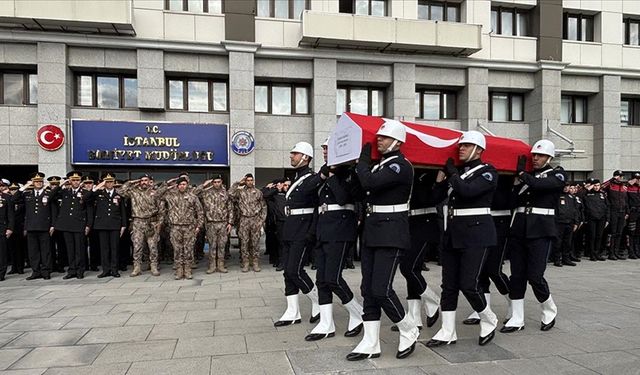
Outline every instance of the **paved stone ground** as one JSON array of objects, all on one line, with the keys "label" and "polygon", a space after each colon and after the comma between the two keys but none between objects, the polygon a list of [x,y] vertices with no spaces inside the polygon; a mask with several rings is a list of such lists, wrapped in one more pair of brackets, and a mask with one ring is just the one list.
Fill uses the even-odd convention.
[{"label": "paved stone ground", "polygon": [[[382,323],[382,355],[379,359],[350,363],[343,358],[360,340],[342,337],[348,317],[345,310],[336,305],[336,337],[313,343],[304,342],[303,336],[313,327],[308,323],[310,302],[302,296],[303,324],[277,329],[272,325],[285,309],[282,275],[269,266],[262,272],[241,274],[235,256],[228,274],[205,275],[202,264],[191,281],[173,281],[170,266],[164,264],[161,277],[153,277],[146,273],[137,278],[97,279],[91,271],[84,280],[63,281],[58,273],[49,281],[26,282],[23,275],[12,275],[0,285],[0,369],[2,374],[279,374],[302,373],[459,374],[640,374],[640,261],[583,262],[577,267],[549,268],[547,274],[559,311],[556,328],[545,334],[539,330],[539,307],[529,292],[526,303],[526,330],[510,335],[497,333],[495,340],[485,347],[476,346],[478,328],[458,325],[458,344],[433,351],[420,344],[412,356],[405,360],[396,360],[397,334],[390,331],[390,322],[385,318]],[[434,266],[425,276],[439,292],[440,267]],[[347,281],[358,291],[359,273],[358,269],[345,271]],[[458,323],[471,311],[468,305],[461,297]],[[500,316],[505,314],[504,299],[494,298],[494,309]],[[421,341],[430,338],[438,327],[422,330]],[[404,295],[404,279],[398,274],[396,285],[400,295]]]}]

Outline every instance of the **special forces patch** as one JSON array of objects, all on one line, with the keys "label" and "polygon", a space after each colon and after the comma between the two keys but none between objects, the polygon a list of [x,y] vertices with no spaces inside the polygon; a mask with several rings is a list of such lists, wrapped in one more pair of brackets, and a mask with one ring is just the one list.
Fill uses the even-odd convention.
[{"label": "special forces patch", "polygon": [[493,181],[493,176],[490,172],[486,172],[482,174],[482,177],[486,179],[486,180],[490,182]]},{"label": "special forces patch", "polygon": [[394,172],[399,174],[401,169],[400,165],[396,163],[394,163],[389,165],[389,169],[393,170]]},{"label": "special forces patch", "polygon": [[563,174],[562,173],[559,173],[555,174],[555,177],[559,179],[559,180],[564,182],[565,180],[565,178]]}]

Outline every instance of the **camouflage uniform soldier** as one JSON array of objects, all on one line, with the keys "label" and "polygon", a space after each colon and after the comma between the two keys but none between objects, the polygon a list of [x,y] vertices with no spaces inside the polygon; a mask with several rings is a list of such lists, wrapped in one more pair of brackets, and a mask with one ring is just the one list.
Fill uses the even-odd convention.
[{"label": "camouflage uniform soldier", "polygon": [[134,268],[131,274],[131,278],[141,274],[142,253],[146,243],[150,251],[151,272],[153,276],[159,276],[158,265],[158,251],[157,247],[159,238],[159,226],[162,224],[158,221],[159,201],[162,191],[157,190],[152,188],[150,176],[145,174],[139,179],[126,182],[117,193],[131,200],[132,211],[131,234],[133,245],[133,258]]},{"label": "camouflage uniform soldier", "polygon": [[209,265],[207,270],[207,274],[211,274],[217,270],[222,273],[226,273],[224,257],[223,253],[234,218],[234,214],[232,198],[223,186],[221,176],[217,175],[211,180],[205,182],[194,191],[202,201],[205,215],[206,234],[209,245]]},{"label": "camouflage uniform soldier", "polygon": [[174,249],[174,262],[176,266],[175,280],[179,280],[183,278],[192,279],[191,268],[194,255],[194,246],[197,236],[204,221],[204,215],[202,206],[199,199],[193,192],[188,190],[188,181],[182,177],[177,180],[177,188],[173,188],[162,198],[161,213],[166,224],[170,225],[170,239]]},{"label": "camouflage uniform soldier", "polygon": [[249,272],[249,262],[253,262],[253,270],[260,273],[259,260],[259,240],[262,226],[264,225],[267,213],[267,207],[261,191],[255,187],[253,175],[248,173],[241,181],[233,184],[230,190],[230,194],[236,198],[240,219],[238,234],[240,240],[242,264],[242,272]]}]

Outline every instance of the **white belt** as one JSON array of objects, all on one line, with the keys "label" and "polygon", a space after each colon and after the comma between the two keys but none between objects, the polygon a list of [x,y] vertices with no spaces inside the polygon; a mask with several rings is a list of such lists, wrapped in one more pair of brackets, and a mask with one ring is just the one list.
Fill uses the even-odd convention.
[{"label": "white belt", "polygon": [[342,210],[355,211],[355,205],[351,204],[340,205],[336,204],[324,204],[320,206],[319,205],[318,210],[319,214],[322,214],[326,212],[333,211],[340,211]]},{"label": "white belt", "polygon": [[495,217],[500,216],[511,216],[511,211],[509,210],[492,210],[491,213],[491,215]]},{"label": "white belt", "polygon": [[285,215],[288,216],[300,215],[313,214],[315,210],[314,208],[307,208],[291,209],[287,207],[285,207]]},{"label": "white belt", "polygon": [[430,214],[437,214],[437,209],[434,207],[427,207],[429,208],[425,208],[413,209],[409,211],[409,216],[416,216]]},{"label": "white belt", "polygon": [[490,208],[477,208],[457,209],[449,210],[449,216],[467,216],[486,215],[490,215],[491,211]]},{"label": "white belt", "polygon": [[534,214],[537,215],[552,216],[556,213],[554,209],[543,208],[533,207],[519,207],[516,209],[516,213]]},{"label": "white belt", "polygon": [[409,203],[393,205],[367,205],[367,213],[398,213],[405,212],[409,211]]}]

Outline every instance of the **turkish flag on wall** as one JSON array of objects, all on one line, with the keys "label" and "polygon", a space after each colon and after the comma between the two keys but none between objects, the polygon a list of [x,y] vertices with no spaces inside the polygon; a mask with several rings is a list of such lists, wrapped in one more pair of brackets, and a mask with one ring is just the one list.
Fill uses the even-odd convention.
[{"label": "turkish flag on wall", "polygon": [[[406,126],[407,134],[406,142],[400,147],[403,154],[415,165],[439,167],[444,165],[447,159],[451,156],[459,165],[457,141],[463,132],[446,128],[407,122],[401,122]],[[498,171],[515,172],[519,155],[526,155],[529,160],[531,146],[520,140],[485,135],[487,147],[482,156],[483,161],[492,164]],[[380,117],[367,116],[350,113],[345,113],[340,120],[337,127],[355,125],[362,129],[362,144],[371,143],[373,151],[372,155],[373,159],[379,159],[380,155],[376,149],[376,133],[380,127],[386,120]]]}]

